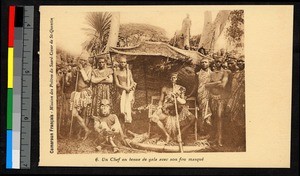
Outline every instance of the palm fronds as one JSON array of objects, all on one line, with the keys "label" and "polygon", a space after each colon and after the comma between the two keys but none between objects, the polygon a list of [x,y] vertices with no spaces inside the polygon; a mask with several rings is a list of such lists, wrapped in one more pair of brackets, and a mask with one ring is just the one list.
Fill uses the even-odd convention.
[{"label": "palm fronds", "polygon": [[86,18],[87,25],[90,27],[81,29],[85,31],[88,38],[82,45],[85,50],[89,52],[101,53],[105,48],[109,34],[110,25],[111,21],[112,14],[108,12],[89,12],[86,16],[85,20]]}]

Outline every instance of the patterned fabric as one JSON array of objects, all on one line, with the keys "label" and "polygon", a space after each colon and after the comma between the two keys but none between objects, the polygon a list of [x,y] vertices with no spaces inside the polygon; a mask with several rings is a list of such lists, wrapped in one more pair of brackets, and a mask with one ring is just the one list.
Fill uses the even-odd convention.
[{"label": "patterned fabric", "polygon": [[[175,99],[173,95],[173,93],[174,92],[176,95],[180,97],[184,96],[186,89],[182,86],[175,84],[173,88],[173,91],[172,93],[172,91],[167,92],[167,94],[165,96],[163,105],[162,109],[165,114],[169,115],[174,116],[176,115],[175,108]],[[182,107],[178,103],[178,112],[180,112]]]},{"label": "patterned fabric", "polygon": [[165,126],[166,130],[170,136],[176,136],[177,132],[177,127],[176,122],[177,124],[176,119],[177,121],[176,116],[168,116],[165,121]]},{"label": "patterned fabric", "polygon": [[70,109],[72,112],[73,108],[77,108],[80,109],[85,108],[90,104],[92,103],[92,90],[89,88],[87,88],[80,92],[75,92],[77,91],[72,92],[71,95],[70,103],[71,103]]},{"label": "patterned fabric", "polygon": [[112,105],[112,96],[113,85],[111,84],[98,84],[94,86],[93,87],[93,115],[97,116],[101,115],[100,104],[102,99],[106,99],[110,101]]},{"label": "patterned fabric", "polygon": [[[199,52],[195,51],[185,50],[174,47],[166,43],[162,42],[155,42],[145,41],[136,46],[130,47],[111,47],[110,50],[111,53],[116,53],[134,56],[140,55],[147,56],[162,56],[167,58],[171,58],[177,60],[183,61],[184,62],[188,62],[192,61],[196,63],[200,61],[203,57]],[[128,60],[126,61],[131,61],[139,57],[129,57],[127,58]]]},{"label": "patterned fabric", "polygon": [[[176,119],[175,100],[174,96],[171,94],[174,92],[177,96],[184,97],[186,89],[182,86],[175,84],[172,91],[170,91],[166,94],[164,103],[162,109],[162,113],[163,113],[167,116],[165,120],[165,126],[167,131],[171,136],[175,136],[177,133]],[[186,105],[181,105],[177,104],[178,115],[179,121],[181,127],[187,125],[188,123],[196,117],[188,110],[188,106]]]},{"label": "patterned fabric", "polygon": [[174,103],[174,99],[175,100],[173,95],[171,94],[174,93],[178,96],[181,96],[185,94],[186,89],[182,86],[175,84],[173,87],[173,92],[169,91],[165,97],[165,99],[164,103]]},{"label": "patterned fabric", "polygon": [[244,71],[239,71],[241,72],[236,72],[231,75],[232,76],[231,93],[227,106],[229,107],[228,111],[232,122],[236,122],[237,124],[241,126],[245,125],[245,76]]},{"label": "patterned fabric", "polygon": [[[188,110],[188,106],[184,105],[181,106],[181,111],[179,111],[179,120],[180,126],[181,128],[189,124],[191,120],[195,119],[195,116]],[[169,115],[166,119],[165,122],[165,126],[168,133],[169,134],[172,136],[174,136],[178,133],[177,130],[176,120],[176,115],[174,116]]]},{"label": "patterned fabric", "polygon": [[198,84],[198,89],[197,100],[198,102],[201,115],[202,116],[200,116],[202,120],[208,119],[208,122],[210,122],[211,111],[209,105],[208,107],[209,98],[210,94],[208,89],[205,86],[205,84],[210,82],[210,78],[211,72],[209,69],[208,71],[200,70],[197,74],[198,78],[199,86]]},{"label": "patterned fabric", "polygon": [[[110,101],[111,103],[111,107],[115,107],[113,105],[114,99],[114,93],[115,93],[114,89],[114,85],[111,83],[101,83],[101,82],[97,84],[93,84],[93,89],[92,87],[93,95],[93,103],[92,112],[94,116],[99,116],[101,115],[100,104],[102,99],[106,99]],[[102,77],[108,77],[108,76],[113,74],[113,70],[107,68],[102,70],[96,69],[94,69],[92,73],[96,78]],[[112,112],[114,112],[113,110],[114,108],[112,110]]]},{"label": "patterned fabric", "polygon": [[108,77],[108,76],[113,74],[113,70],[110,68],[106,68],[101,70],[98,69],[94,69],[92,72],[93,75],[97,77]]},{"label": "patterned fabric", "polygon": [[180,126],[187,126],[185,125],[189,124],[190,121],[196,118],[189,110],[187,105],[183,105],[179,115],[179,118]]}]

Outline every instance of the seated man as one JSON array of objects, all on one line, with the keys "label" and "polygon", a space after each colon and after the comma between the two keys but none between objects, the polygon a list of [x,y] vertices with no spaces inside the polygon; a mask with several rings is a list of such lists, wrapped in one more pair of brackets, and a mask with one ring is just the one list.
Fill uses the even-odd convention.
[{"label": "seated man", "polygon": [[[150,116],[151,121],[155,122],[164,133],[166,136],[166,144],[171,140],[171,135],[178,134],[176,124],[177,116],[178,114],[181,131],[183,137],[186,133],[187,129],[193,125],[195,121],[195,117],[188,109],[186,105],[185,107],[186,101],[185,93],[186,89],[182,86],[176,84],[177,78],[177,73],[173,73],[171,76],[171,80],[169,84],[163,87],[161,91],[161,96],[159,102],[159,106],[157,110]],[[175,101],[177,101],[177,107],[175,107]],[[177,108],[177,113],[176,111]]]},{"label": "seated man", "polygon": [[[118,152],[118,147],[115,142],[114,139],[117,134],[120,135],[121,138],[124,142],[124,134],[122,130],[121,125],[119,121],[117,116],[115,114],[111,114],[110,111],[111,108],[109,100],[105,99],[102,99],[100,103],[100,106],[101,116],[93,116],[94,120],[94,127],[95,131],[99,133],[100,135],[99,137],[103,139],[104,139],[104,143],[107,143],[113,147],[113,152]],[[98,146],[97,149],[100,150],[101,146]]]}]

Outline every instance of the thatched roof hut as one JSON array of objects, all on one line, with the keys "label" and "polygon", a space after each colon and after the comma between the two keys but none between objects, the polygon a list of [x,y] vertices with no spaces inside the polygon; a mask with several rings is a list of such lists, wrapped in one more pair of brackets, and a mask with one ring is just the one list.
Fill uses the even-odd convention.
[{"label": "thatched roof hut", "polygon": [[[195,64],[199,62],[205,56],[196,51],[183,50],[172,46],[166,43],[160,42],[153,42],[145,41],[136,46],[130,47],[111,47],[110,49],[110,53],[115,54],[122,54],[128,56],[149,56],[153,57],[153,56],[169,58],[176,60],[179,60],[185,62]],[[128,57],[129,62],[135,59],[135,57]]]},{"label": "thatched roof hut", "polygon": [[183,86],[187,88],[187,94],[191,91],[194,85],[195,74],[194,70],[196,65],[205,56],[196,51],[183,50],[172,46],[168,44],[160,42],[149,42],[147,41],[133,47],[114,47],[110,48],[110,55],[113,61],[116,61],[120,55],[124,56],[125,55],[132,71],[134,79],[138,84],[136,94],[136,99],[139,99],[139,106],[150,102],[150,97],[154,95],[159,95],[162,86],[166,84],[169,80],[169,75],[173,72],[179,72],[178,83]]}]

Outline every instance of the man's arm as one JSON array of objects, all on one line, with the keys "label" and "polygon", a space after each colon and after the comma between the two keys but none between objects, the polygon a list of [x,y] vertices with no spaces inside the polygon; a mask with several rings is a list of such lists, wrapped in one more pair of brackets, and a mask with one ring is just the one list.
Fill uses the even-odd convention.
[{"label": "man's arm", "polygon": [[134,82],[133,77],[131,70],[129,70],[129,73],[131,74],[127,75],[131,77],[129,78],[130,80],[130,88],[129,89],[131,90],[135,88],[137,84],[138,83]]},{"label": "man's arm", "polygon": [[93,70],[91,77],[91,82],[95,84],[99,83],[104,80],[107,78],[105,77],[99,77],[101,76],[97,77],[96,75],[94,71]]},{"label": "man's arm", "polygon": [[113,75],[109,75],[107,78],[102,81],[102,83],[113,83]]},{"label": "man's arm", "polygon": [[178,100],[179,104],[183,104],[181,105],[186,104],[186,100],[184,98],[178,97],[177,98],[177,102]]},{"label": "man's arm", "polygon": [[100,122],[97,120],[95,120],[94,123],[94,130],[99,133],[100,133],[102,128]]},{"label": "man's arm", "polygon": [[221,82],[220,86],[223,88],[225,88],[225,87],[228,82],[228,72],[226,71],[224,71],[224,75]]},{"label": "man's arm", "polygon": [[123,139],[125,136],[123,132],[123,130],[120,122],[118,118],[115,114],[112,114],[112,115],[114,119],[114,126],[119,129],[115,129],[112,131],[118,131]]},{"label": "man's arm", "polygon": [[91,82],[96,84],[101,82],[104,83],[112,83],[113,81],[113,76],[111,75],[106,76],[102,77],[98,77],[93,73],[92,72],[91,81]]},{"label": "man's arm", "polygon": [[90,69],[86,71],[85,71],[83,67],[82,69],[81,67],[80,72],[84,81],[88,83],[89,81],[90,83],[91,77],[91,73],[92,73],[91,69]]},{"label": "man's arm", "polygon": [[206,84],[207,89],[208,88],[212,87],[216,87],[225,88],[226,85],[228,81],[228,74],[225,70],[224,73],[222,80],[221,78],[221,81],[211,82]]},{"label": "man's arm", "polygon": [[164,86],[161,90],[160,101],[159,99],[158,106],[161,107],[162,107],[165,96],[164,94],[165,90],[165,88]]},{"label": "man's arm", "polygon": [[222,82],[220,81],[216,81],[214,82],[210,82],[205,84],[205,87],[208,88],[214,87],[220,84]]}]

